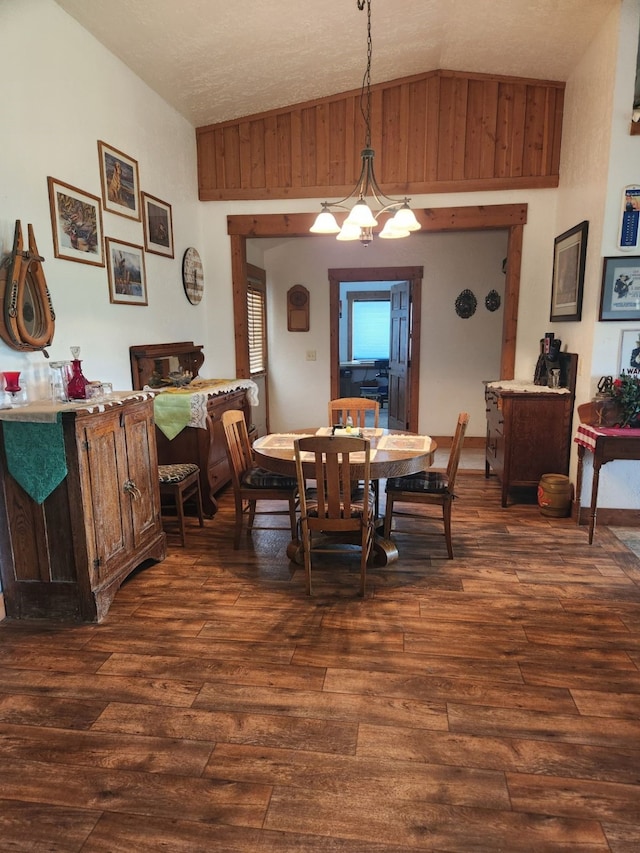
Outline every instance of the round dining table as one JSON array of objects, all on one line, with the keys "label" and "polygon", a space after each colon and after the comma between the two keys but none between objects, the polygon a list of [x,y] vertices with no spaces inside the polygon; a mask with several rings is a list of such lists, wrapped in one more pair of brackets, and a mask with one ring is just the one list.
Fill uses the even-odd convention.
[{"label": "round dining table", "polygon": [[[366,427],[359,430],[354,429],[354,433],[370,440],[371,455],[370,462],[370,478],[374,480],[403,476],[425,470],[433,464],[437,444],[430,436],[401,431]],[[269,434],[255,440],[253,444],[255,463],[268,470],[295,478],[296,473],[293,442],[303,436],[332,435],[332,427],[314,427],[282,433]],[[385,565],[396,560],[398,556],[397,546],[390,540],[384,539],[378,532],[374,538],[373,548],[376,565]],[[289,557],[297,562],[301,561],[298,542],[292,542],[287,551]],[[303,470],[312,480],[316,474],[312,462],[303,462]],[[364,464],[352,463],[353,475],[362,477],[364,473]],[[382,519],[379,519],[378,530],[382,525]]]}]

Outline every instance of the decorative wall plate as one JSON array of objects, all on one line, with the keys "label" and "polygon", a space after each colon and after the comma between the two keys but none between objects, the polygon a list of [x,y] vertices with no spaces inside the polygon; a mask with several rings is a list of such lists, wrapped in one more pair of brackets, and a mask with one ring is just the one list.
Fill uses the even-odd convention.
[{"label": "decorative wall plate", "polygon": [[183,284],[187,298],[193,305],[197,304],[201,301],[204,287],[203,270],[201,259],[197,250],[190,246],[185,252],[183,257],[182,272]]},{"label": "decorative wall plate", "polygon": [[501,303],[501,299],[499,293],[493,288],[487,295],[485,299],[485,306],[489,311],[494,312],[500,307]]},{"label": "decorative wall plate", "polygon": [[475,313],[477,306],[477,299],[471,290],[465,288],[455,300],[455,309],[458,316],[464,319],[471,317]]}]

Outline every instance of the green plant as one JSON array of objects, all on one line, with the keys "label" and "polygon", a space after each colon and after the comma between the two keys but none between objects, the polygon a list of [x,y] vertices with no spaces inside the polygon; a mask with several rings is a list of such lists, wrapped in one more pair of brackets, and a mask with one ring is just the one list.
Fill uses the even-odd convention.
[{"label": "green plant", "polygon": [[619,404],[622,410],[622,415],[620,421],[620,426],[634,426],[636,421],[640,418],[640,378],[623,372],[613,383],[613,397]]}]

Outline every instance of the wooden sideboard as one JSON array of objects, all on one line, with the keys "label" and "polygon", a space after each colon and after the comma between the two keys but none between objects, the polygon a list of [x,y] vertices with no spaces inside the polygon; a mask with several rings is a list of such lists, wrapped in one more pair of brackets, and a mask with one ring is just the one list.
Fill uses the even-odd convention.
[{"label": "wooden sideboard", "polygon": [[42,503],[36,502],[9,473],[4,440],[4,424],[0,420],[0,564],[6,611],[9,618],[38,618],[92,621],[102,621],[122,581],[146,559],[163,560],[166,555],[166,541],[161,522],[152,395],[126,393],[121,400],[61,413],[67,475]]},{"label": "wooden sideboard", "polygon": [[[200,469],[200,480],[204,513],[210,517],[217,511],[216,494],[232,480],[227,456],[226,443],[221,422],[222,412],[231,409],[243,410],[249,431],[250,429],[250,408],[246,390],[241,389],[208,395],[206,404],[207,412],[207,429],[187,427],[171,440],[160,430],[156,429],[158,464],[166,464],[190,462],[197,464]],[[141,388],[152,385],[175,368],[176,364],[192,373],[195,379],[203,362],[202,347],[191,342],[172,343],[134,346],[130,348],[133,388]]]},{"label": "wooden sideboard", "polygon": [[561,354],[566,357],[563,378],[566,391],[559,392],[540,385],[524,390],[525,383],[506,381],[502,383],[486,383],[485,388],[487,427],[485,463],[485,476],[489,477],[492,469],[501,482],[501,502],[503,507],[507,506],[510,493],[514,488],[536,488],[542,475],[548,473],[568,474],[569,468],[577,359],[576,354]]},{"label": "wooden sideboard", "polygon": [[231,476],[221,418],[223,412],[230,409],[238,409],[244,411],[246,423],[249,427],[250,410],[245,389],[208,396],[207,401],[207,429],[187,427],[170,441],[159,429],[155,429],[158,449],[158,460],[160,464],[192,462],[199,466],[203,508],[203,513],[211,518],[217,510],[217,502],[215,496],[223,487],[231,481]]}]

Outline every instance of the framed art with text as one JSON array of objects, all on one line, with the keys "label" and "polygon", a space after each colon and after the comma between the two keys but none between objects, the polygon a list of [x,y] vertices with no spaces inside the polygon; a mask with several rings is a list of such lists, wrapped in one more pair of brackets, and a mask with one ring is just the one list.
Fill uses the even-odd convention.
[{"label": "framed art with text", "polygon": [[143,247],[106,237],[106,246],[109,286],[110,302],[118,304],[148,305],[146,278]]},{"label": "framed art with text", "polygon": [[588,221],[584,221],[555,238],[550,318],[550,322],[567,321],[580,321],[582,309],[584,278],[588,230]]},{"label": "framed art with text", "polygon": [[55,257],[98,266],[105,266],[104,255],[102,221],[100,199],[61,181],[49,176],[47,180],[48,186]]},{"label": "framed art with text", "polygon": [[627,320],[640,321],[640,256],[618,256],[603,258],[603,269],[599,321],[620,321]]},{"label": "framed art with text", "polygon": [[625,373],[630,374],[636,377],[640,377],[640,329],[625,330],[621,332],[618,372],[618,375]]},{"label": "framed art with text", "polygon": [[139,182],[137,161],[102,141],[98,141],[101,184],[104,210],[139,221],[141,219]]}]

